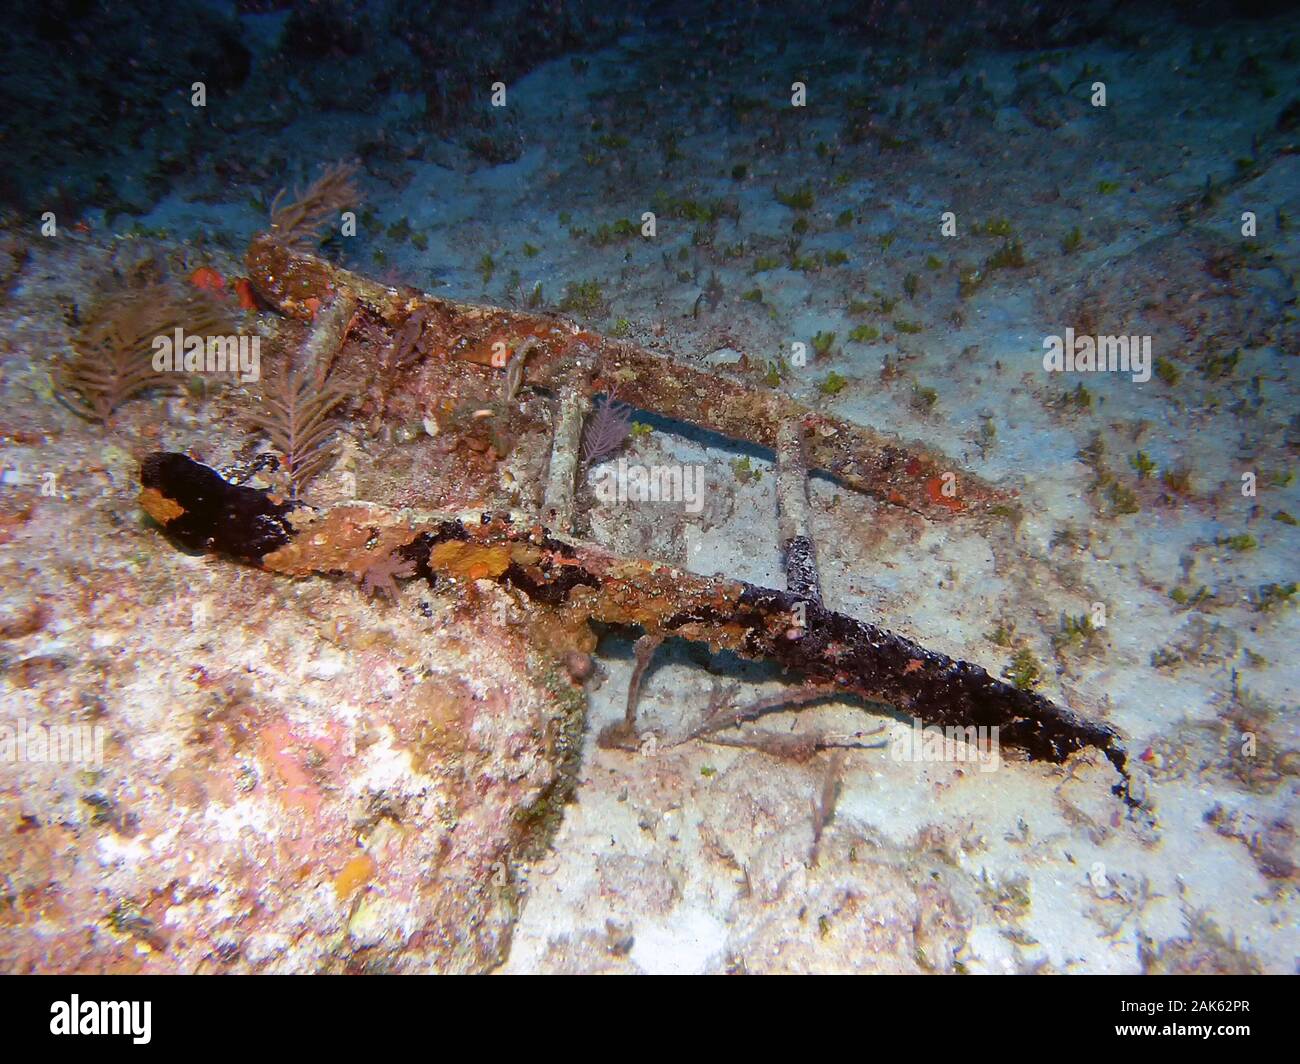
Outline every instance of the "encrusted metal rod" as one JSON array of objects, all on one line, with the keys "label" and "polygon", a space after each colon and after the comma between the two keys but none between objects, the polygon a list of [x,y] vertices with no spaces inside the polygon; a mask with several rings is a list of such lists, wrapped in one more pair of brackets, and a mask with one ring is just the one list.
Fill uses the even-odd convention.
[{"label": "encrusted metal rod", "polygon": [[582,430],[592,405],[590,397],[575,388],[562,393],[557,402],[556,419],[542,509],[543,515],[549,524],[562,532],[573,531],[574,503]]},{"label": "encrusted metal rod", "polygon": [[303,366],[312,367],[318,382],[322,382],[328,376],[343,341],[345,331],[358,306],[358,300],[351,292],[339,292],[314,318],[309,334],[302,348]]},{"label": "encrusted metal rod", "polygon": [[986,511],[1009,502],[1013,496],[960,469],[952,459],[930,449],[812,409],[773,389],[754,387],[673,363],[627,344],[606,340],[601,348],[600,372],[594,386],[617,385],[621,399],[637,407],[775,450],[779,428],[792,421],[802,423],[808,468],[825,472],[849,488],[939,521]]},{"label": "encrusted metal rod", "polygon": [[593,405],[588,382],[595,360],[584,351],[579,353],[563,377],[556,405],[555,424],[543,502],[542,515],[550,526],[560,531],[571,532],[574,526],[574,506],[577,476],[581,460],[581,442],[584,425]]},{"label": "encrusted metal rod", "polygon": [[[1116,790],[1127,799],[1126,755],[1119,734],[1109,726],[1084,718],[1034,692],[999,682],[978,666],[930,651],[899,635],[822,607],[790,593],[717,577],[705,577],[652,561],[626,557],[507,514],[421,514],[369,505],[345,505],[322,511],[285,502],[268,492],[229,484],[214,471],[178,453],[157,452],[143,461],[141,506],[185,547],[224,553],[287,575],[366,572],[376,558],[396,553],[415,563],[417,574],[428,579],[491,580],[515,590],[539,607],[556,608],[576,620],[640,627],[649,636],[682,638],[754,659],[773,661],[804,677],[807,683],[890,704],[928,724],[959,727],[997,727],[999,743],[1026,751],[1032,758],[1059,763],[1088,746],[1102,751],[1124,778]],[[802,612],[804,625],[791,623]]]},{"label": "encrusted metal rod", "polygon": [[664,641],[664,635],[654,633],[641,636],[634,645],[634,665],[627,689],[624,718],[621,722],[605,727],[598,738],[598,744],[605,748],[638,749],[640,744],[637,726],[637,712],[643,680],[656,650]]},{"label": "encrusted metal rod", "polygon": [[800,422],[786,421],[778,428],[776,454],[776,486],[779,538],[786,574],[787,589],[793,594],[819,604],[823,601],[813,542],[811,536],[807,490],[807,469],[803,445],[803,430]]}]

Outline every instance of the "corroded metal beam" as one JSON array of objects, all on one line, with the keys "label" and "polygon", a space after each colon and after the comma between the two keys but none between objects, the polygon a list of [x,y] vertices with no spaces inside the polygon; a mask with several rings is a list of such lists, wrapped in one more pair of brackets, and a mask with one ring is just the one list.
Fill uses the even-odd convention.
[{"label": "corroded metal beam", "polygon": [[1124,778],[1116,792],[1127,796],[1126,755],[1116,730],[1084,718],[1038,694],[995,680],[982,667],[938,654],[892,632],[832,611],[800,595],[718,577],[705,577],[652,561],[620,556],[594,544],[552,532],[524,517],[501,514],[414,513],[370,505],[343,505],[324,511],[279,500],[268,492],[229,484],[214,471],[180,454],[161,452],[149,456],[142,465],[142,507],[186,548],[222,553],[288,576],[344,572],[358,577],[378,561],[394,555],[414,563],[417,574],[433,582],[490,580],[518,592],[536,605],[566,613],[569,619],[638,627],[651,637],[678,637],[783,665],[812,684],[886,703],[931,725],[999,727],[999,741],[1036,759],[1059,763],[1088,746],[1102,751]]}]

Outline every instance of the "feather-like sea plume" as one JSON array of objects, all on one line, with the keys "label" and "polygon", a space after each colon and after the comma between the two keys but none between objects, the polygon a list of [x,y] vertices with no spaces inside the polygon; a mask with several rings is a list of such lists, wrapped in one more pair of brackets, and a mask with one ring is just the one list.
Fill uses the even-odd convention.
[{"label": "feather-like sea plume", "polygon": [[298,497],[304,485],[319,472],[335,454],[336,410],[348,397],[344,388],[330,379],[329,371],[290,365],[264,380],[258,406],[244,416],[254,428],[265,433],[271,444],[282,455],[282,466],[289,480],[294,498]]},{"label": "feather-like sea plume", "polygon": [[79,416],[105,423],[122,403],[148,389],[173,388],[180,382],[176,375],[153,369],[153,340],[160,335],[171,335],[177,327],[190,335],[209,335],[227,332],[232,327],[227,312],[211,298],[201,293],[180,294],[166,282],[155,281],[126,295],[104,300],[91,310],[73,342],[74,357],[62,363],[55,372],[56,395]]},{"label": "feather-like sea plume", "polygon": [[359,193],[352,181],[356,171],[353,165],[340,163],[329,168],[304,191],[288,199],[286,189],[282,189],[275,195],[270,208],[271,235],[279,245],[299,251],[309,251],[319,242],[322,231],[327,222],[346,208],[357,205]]},{"label": "feather-like sea plume", "polygon": [[411,315],[400,329],[395,330],[390,340],[381,350],[375,363],[370,390],[373,409],[369,429],[371,436],[378,433],[386,415],[392,394],[403,378],[430,350],[429,341],[424,334],[426,312],[421,310]]},{"label": "feather-like sea plume", "polygon": [[583,462],[587,465],[592,465],[615,453],[624,443],[631,431],[631,407],[611,394],[601,398],[588,420],[584,431],[582,449]]}]

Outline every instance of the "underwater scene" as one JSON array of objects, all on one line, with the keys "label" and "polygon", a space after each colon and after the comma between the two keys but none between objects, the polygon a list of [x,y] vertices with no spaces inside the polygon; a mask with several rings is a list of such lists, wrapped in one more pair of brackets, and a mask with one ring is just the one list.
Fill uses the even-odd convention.
[{"label": "underwater scene", "polygon": [[9,0],[0,69],[0,829],[0,972],[30,974],[1294,974],[1300,954],[1297,559],[1300,555],[1300,10],[1266,0],[846,3],[308,0]]}]

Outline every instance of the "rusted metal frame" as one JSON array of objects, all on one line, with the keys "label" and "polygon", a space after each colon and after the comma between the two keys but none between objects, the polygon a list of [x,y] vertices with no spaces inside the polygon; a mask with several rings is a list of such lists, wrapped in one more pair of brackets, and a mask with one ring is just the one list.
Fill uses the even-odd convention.
[{"label": "rusted metal frame", "polygon": [[310,254],[283,247],[265,234],[252,242],[247,260],[251,280],[262,298],[285,313],[309,321],[340,294],[361,302],[394,328],[418,312],[424,319],[428,346],[442,357],[470,362],[492,369],[505,370],[509,355],[528,342],[531,351],[523,378],[526,383],[563,393],[576,349],[595,356],[594,390],[617,390],[620,399],[640,409],[774,450],[782,425],[801,424],[807,467],[829,474],[844,485],[935,520],[982,512],[1008,502],[1011,496],[970,473],[958,471],[952,459],[930,449],[815,410],[770,389],[753,387],[664,359],[631,345],[603,337],[556,317],[445,300],[410,289],[382,285]]},{"label": "rusted metal frame", "polygon": [[360,572],[392,550],[417,563],[417,573],[433,581],[489,579],[511,588],[538,605],[571,612],[580,619],[640,628],[651,637],[679,637],[750,658],[777,662],[815,685],[889,704],[929,725],[998,728],[999,741],[1034,758],[1058,763],[1088,746],[1102,751],[1124,778],[1116,792],[1127,796],[1126,756],[1117,731],[1059,706],[1039,694],[997,681],[981,667],[928,650],[897,634],[832,611],[794,593],[716,577],[704,577],[657,562],[620,556],[596,545],[549,531],[522,515],[416,513],[375,506],[340,506],[321,511],[280,500],[265,491],[228,484],[214,471],[180,454],[159,452],[144,460],[141,504],[183,547],[224,553],[287,575]]}]

